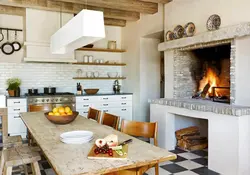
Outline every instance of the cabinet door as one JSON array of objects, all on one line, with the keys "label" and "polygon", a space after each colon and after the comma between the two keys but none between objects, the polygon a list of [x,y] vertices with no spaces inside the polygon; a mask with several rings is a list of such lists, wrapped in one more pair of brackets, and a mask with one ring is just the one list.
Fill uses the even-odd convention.
[{"label": "cabinet door", "polygon": [[20,115],[18,114],[9,114],[8,117],[8,133],[24,133],[28,130],[27,129],[25,125],[20,117]]},{"label": "cabinet door", "polygon": [[10,107],[25,106],[27,106],[27,99],[20,99],[16,98],[18,99],[8,99],[7,102],[7,106]]}]

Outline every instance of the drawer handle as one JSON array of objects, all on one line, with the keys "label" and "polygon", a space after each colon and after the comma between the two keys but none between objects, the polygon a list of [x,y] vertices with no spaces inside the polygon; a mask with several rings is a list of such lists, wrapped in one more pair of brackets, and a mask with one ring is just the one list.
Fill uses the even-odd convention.
[{"label": "drawer handle", "polygon": [[108,110],[103,110],[103,112],[108,112]]},{"label": "drawer handle", "polygon": [[89,107],[89,105],[83,105],[83,107]]},{"label": "drawer handle", "polygon": [[19,103],[21,102],[19,100],[18,102],[14,102],[14,104]]},{"label": "drawer handle", "polygon": [[90,99],[82,99],[86,101]]},{"label": "drawer handle", "polygon": [[14,118],[20,118],[20,116],[14,116]]},{"label": "drawer handle", "polygon": [[89,112],[84,112],[82,113],[87,114]]},{"label": "drawer handle", "polygon": [[122,105],[126,105],[128,103],[121,103]]},{"label": "drawer handle", "polygon": [[122,109],[122,111],[126,111],[126,109]]},{"label": "drawer handle", "polygon": [[108,106],[108,104],[103,104],[103,106]]},{"label": "drawer handle", "polygon": [[20,109],[14,109],[14,111],[20,111]]},{"label": "drawer handle", "polygon": [[103,98],[103,100],[108,100],[110,98]]},{"label": "drawer handle", "polygon": [[126,99],[126,97],[121,97],[122,99]]}]

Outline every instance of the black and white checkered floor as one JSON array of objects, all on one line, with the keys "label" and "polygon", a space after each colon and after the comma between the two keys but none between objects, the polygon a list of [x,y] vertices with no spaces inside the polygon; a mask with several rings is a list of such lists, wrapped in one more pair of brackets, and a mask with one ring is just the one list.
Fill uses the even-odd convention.
[{"label": "black and white checkered floor", "polygon": [[[219,175],[219,174],[215,172],[210,170],[207,168],[208,162],[208,154],[207,150],[199,151],[195,151],[189,152],[181,150],[177,148],[177,149],[170,151],[176,154],[177,154],[177,159],[172,161],[167,162],[160,164],[160,175]],[[55,175],[54,171],[46,160],[43,160],[39,162],[41,173],[41,175]],[[145,175],[154,175],[155,173],[155,169],[153,168],[148,171]],[[31,170],[29,170],[30,172],[31,174]],[[28,169],[30,169],[29,166]]]}]

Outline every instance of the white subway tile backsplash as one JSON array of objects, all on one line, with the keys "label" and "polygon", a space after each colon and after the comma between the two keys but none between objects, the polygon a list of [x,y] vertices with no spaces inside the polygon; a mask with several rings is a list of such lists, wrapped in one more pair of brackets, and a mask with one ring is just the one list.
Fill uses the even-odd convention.
[{"label": "white subway tile backsplash", "polygon": [[[121,75],[121,67],[109,66],[93,66],[65,64],[35,63],[0,63],[0,92],[4,92],[7,87],[6,82],[7,78],[17,77],[22,80],[21,90],[22,94],[27,92],[27,88],[38,88],[40,92],[43,92],[43,87],[48,86],[53,86],[57,87],[58,92],[63,91],[76,92],[76,83],[79,82],[83,85],[83,88],[99,88],[101,93],[108,93],[113,91],[112,88],[114,80],[73,80],[72,78],[77,76],[76,69],[82,69],[83,73],[83,77],[89,71],[93,72],[98,71],[100,77],[107,77],[107,72],[118,72],[119,75]],[[119,82],[122,83],[122,81]]]}]

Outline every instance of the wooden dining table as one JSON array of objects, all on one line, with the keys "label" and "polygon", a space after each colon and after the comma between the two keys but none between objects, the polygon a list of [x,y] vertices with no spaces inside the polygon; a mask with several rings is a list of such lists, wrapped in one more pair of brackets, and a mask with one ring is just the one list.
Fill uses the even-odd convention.
[{"label": "wooden dining table", "polygon": [[[79,115],[72,123],[65,125],[57,125],[50,122],[45,116],[43,112],[29,112],[25,113],[21,113],[21,117],[28,129],[54,170],[59,175],[91,175],[112,174],[141,175],[148,169],[155,165],[155,164],[171,160],[176,159],[176,155],[165,150],[120,132],[110,127],[97,123]],[[87,156],[94,144],[96,139],[105,137],[110,134],[118,135],[119,143],[132,138],[133,142],[128,145],[127,159],[123,160],[92,160],[87,158]],[[74,131],[76,130],[83,130],[92,131],[94,134],[94,139],[88,143],[82,144],[65,144],[60,141],[60,134],[70,131]]]}]

